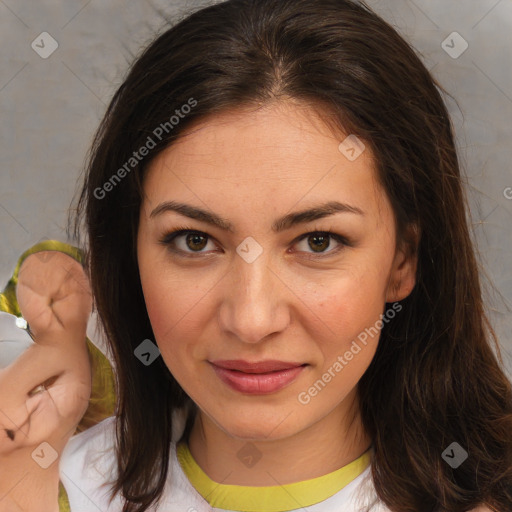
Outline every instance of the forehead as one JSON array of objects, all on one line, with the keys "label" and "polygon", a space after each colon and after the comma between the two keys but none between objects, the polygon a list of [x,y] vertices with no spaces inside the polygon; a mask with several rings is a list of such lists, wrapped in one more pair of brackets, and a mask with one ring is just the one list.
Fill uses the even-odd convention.
[{"label": "forehead", "polygon": [[378,183],[373,157],[368,145],[356,159],[350,159],[338,148],[348,135],[331,129],[323,120],[328,113],[294,102],[277,102],[260,108],[242,109],[208,116],[186,130],[180,139],[156,157],[148,169],[144,182],[145,201],[154,204],[168,199],[184,198],[222,207],[232,200],[252,205],[279,205],[286,210],[299,203],[305,205],[330,199],[364,206],[365,210],[372,207],[379,209],[383,200],[383,191]]}]

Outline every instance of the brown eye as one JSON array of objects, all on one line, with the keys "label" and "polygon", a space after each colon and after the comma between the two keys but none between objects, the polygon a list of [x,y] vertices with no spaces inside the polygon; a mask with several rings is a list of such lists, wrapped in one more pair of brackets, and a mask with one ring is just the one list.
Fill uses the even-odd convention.
[{"label": "brown eye", "polygon": [[[329,256],[337,253],[345,247],[350,245],[347,239],[340,235],[327,231],[317,231],[308,233],[301,236],[296,244],[300,252],[304,252],[311,255],[313,253],[322,256]],[[332,242],[333,240],[335,242],[334,246],[331,250]]]},{"label": "brown eye", "polygon": [[207,242],[207,236],[202,235],[197,233],[191,233],[186,236],[186,241],[187,247],[194,251],[200,251],[206,246]]},{"label": "brown eye", "polygon": [[205,254],[210,251],[204,251],[210,241],[213,250],[217,248],[211,240],[209,235],[205,233],[197,231],[185,229],[180,229],[164,236],[160,241],[160,243],[168,247],[173,252],[181,256],[199,256]]},{"label": "brown eye", "polygon": [[325,235],[310,235],[307,240],[312,242],[308,243],[309,247],[315,252],[322,252],[328,248],[330,244],[330,237]]}]

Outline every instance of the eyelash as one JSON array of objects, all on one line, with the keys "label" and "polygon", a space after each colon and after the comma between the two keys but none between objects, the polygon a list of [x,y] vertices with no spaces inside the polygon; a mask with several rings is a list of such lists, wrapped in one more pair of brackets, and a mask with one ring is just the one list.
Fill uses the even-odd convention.
[{"label": "eyelash", "polygon": [[[161,238],[159,242],[180,257],[191,258],[200,257],[206,253],[199,252],[187,252],[176,248],[173,244],[174,240],[180,236],[190,234],[195,234],[206,237],[208,242],[214,238],[204,232],[193,229],[183,226],[167,233]],[[330,230],[314,230],[300,236],[294,240],[293,245],[298,243],[312,235],[321,235],[328,236],[340,244],[339,246],[327,252],[311,253],[307,258],[312,259],[325,258],[337,253],[345,247],[351,246],[350,240]]]}]

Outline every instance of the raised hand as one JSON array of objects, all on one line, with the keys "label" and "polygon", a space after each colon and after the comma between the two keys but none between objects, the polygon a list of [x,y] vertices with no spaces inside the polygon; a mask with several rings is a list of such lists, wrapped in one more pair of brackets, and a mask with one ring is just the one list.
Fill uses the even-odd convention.
[{"label": "raised hand", "polygon": [[[0,499],[0,512],[9,510],[52,511],[57,510],[58,458],[87,408],[91,390],[91,372],[86,340],[86,329],[92,306],[92,299],[87,277],[80,263],[61,252],[49,251],[31,255],[24,261],[20,269],[16,293],[22,315],[28,323],[34,342],[24,349],[18,358],[6,367],[0,369]],[[53,462],[46,468],[42,467],[53,458]]]}]

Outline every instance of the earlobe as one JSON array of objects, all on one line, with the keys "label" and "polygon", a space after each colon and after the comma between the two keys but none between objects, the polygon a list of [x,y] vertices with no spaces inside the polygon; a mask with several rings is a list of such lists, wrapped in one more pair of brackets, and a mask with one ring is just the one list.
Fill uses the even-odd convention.
[{"label": "earlobe", "polygon": [[399,273],[398,277],[390,282],[387,293],[386,298],[386,302],[395,302],[400,301],[408,297],[414,288],[416,279],[415,278],[415,272],[409,268],[403,273]]},{"label": "earlobe", "polygon": [[409,296],[413,289],[416,283],[416,277],[418,256],[419,238],[419,230],[416,225],[412,225],[407,228],[406,233],[401,243],[401,247],[398,248],[395,255],[386,294],[386,302],[394,302],[402,300]]}]

